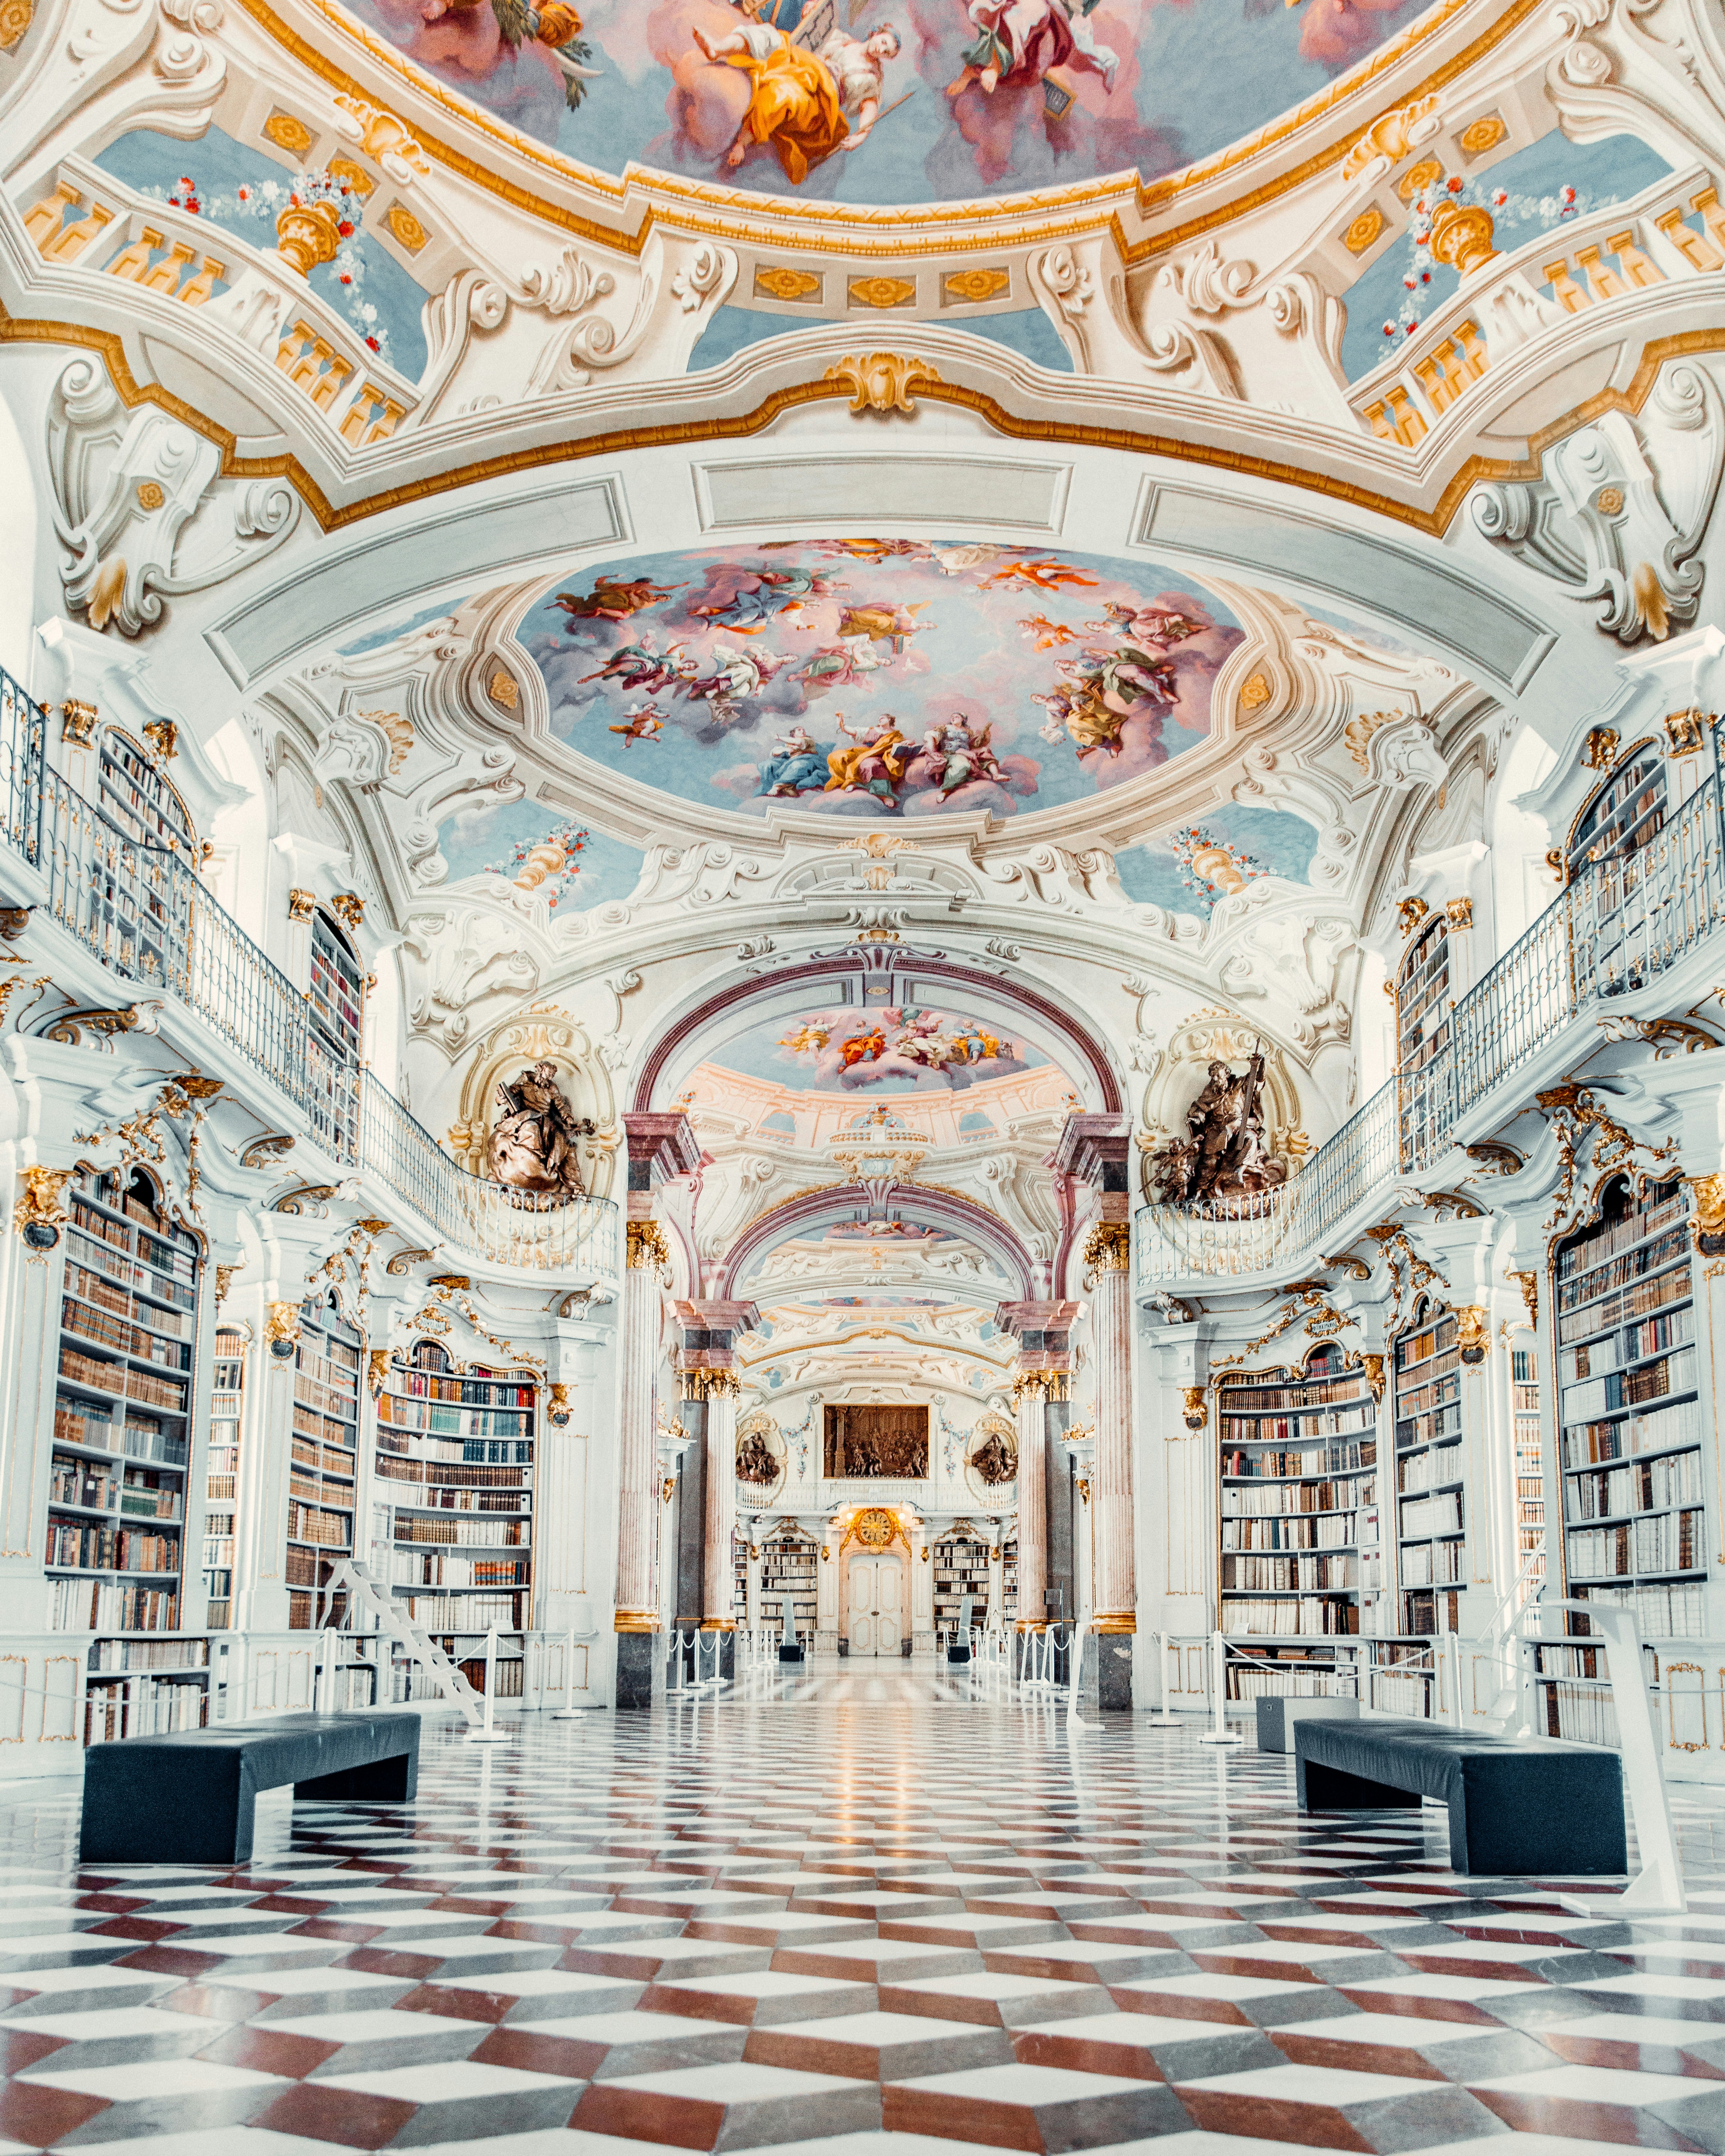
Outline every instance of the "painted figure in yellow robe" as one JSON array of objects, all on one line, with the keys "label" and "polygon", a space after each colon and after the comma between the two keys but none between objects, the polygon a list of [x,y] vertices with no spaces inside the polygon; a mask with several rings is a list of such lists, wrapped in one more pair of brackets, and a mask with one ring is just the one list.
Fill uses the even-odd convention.
[{"label": "painted figure in yellow robe", "polygon": [[787,33],[757,21],[716,39],[695,26],[694,40],[708,60],[737,66],[751,77],[751,103],[725,159],[732,169],[741,165],[752,143],[770,144],[792,183],[801,184],[812,167],[839,149],[853,151],[865,139],[880,112],[883,64],[900,52],[898,33],[888,24],[875,29],[865,42],[835,31],[815,54],[793,44]]}]

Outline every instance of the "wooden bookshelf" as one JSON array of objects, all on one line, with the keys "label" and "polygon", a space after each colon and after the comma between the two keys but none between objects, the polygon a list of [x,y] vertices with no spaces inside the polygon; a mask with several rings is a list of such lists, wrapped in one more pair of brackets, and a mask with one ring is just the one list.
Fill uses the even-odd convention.
[{"label": "wooden bookshelf", "polygon": [[1460,1630],[1460,1598],[1466,1579],[1466,1496],[1463,1456],[1459,1328],[1452,1312],[1421,1298],[1412,1326],[1396,1339],[1393,1349],[1396,1518],[1400,1633],[1429,1637]]},{"label": "wooden bookshelf", "polygon": [[[521,1663],[523,1633],[531,1622],[533,1503],[537,1389],[533,1371],[474,1365],[458,1372],[441,1344],[421,1340],[407,1357],[393,1358],[378,1402],[376,1500],[385,1517],[380,1522],[392,1590],[415,1620],[482,1682],[476,1650],[493,1625],[501,1634],[506,1663]],[[519,1669],[500,1670],[499,1691],[519,1690]]]},{"label": "wooden bookshelf", "polygon": [[1565,1567],[1569,1592],[1579,1599],[1610,1599],[1633,1608],[1645,1637],[1703,1636],[1707,1546],[1691,1249],[1686,1194],[1680,1182],[1650,1187],[1639,1195],[1621,1178],[1607,1188],[1600,1219],[1559,1246],[1555,1269],[1558,1401]]},{"label": "wooden bookshelf", "polygon": [[1260,1691],[1307,1692],[1335,1657],[1320,1645],[1358,1635],[1363,1591],[1375,1587],[1378,1547],[1377,1412],[1363,1367],[1348,1368],[1341,1348],[1327,1342],[1315,1350],[1298,1373],[1276,1371],[1225,1378],[1218,1389],[1220,1628],[1276,1666],[1266,1671],[1230,1670],[1231,1696],[1245,1698]]}]

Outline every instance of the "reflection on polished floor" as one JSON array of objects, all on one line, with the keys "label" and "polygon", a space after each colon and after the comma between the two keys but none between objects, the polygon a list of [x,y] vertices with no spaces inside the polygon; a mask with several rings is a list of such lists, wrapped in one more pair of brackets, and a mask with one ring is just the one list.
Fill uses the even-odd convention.
[{"label": "reflection on polished floor", "polygon": [[836,2156],[922,2156],[952,2143],[1052,2152],[1156,2144],[1169,2156],[1248,2156],[1279,2146],[1546,2156],[1625,2144],[1725,2151],[1725,1806],[1698,1796],[1679,1806],[1692,1913],[1686,1921],[1589,1922],[1563,1913],[1548,1881],[1459,1880],[1447,1870],[1441,1814],[1300,1816],[1285,1758],[1213,1753],[1147,1715],[1075,1727],[1058,1703],[1026,1708],[953,1673],[832,1664],[633,1717],[524,1718],[500,1747],[472,1747],[442,1720],[429,1723],[420,1796],[412,1807],[262,1804],[257,1856],[238,1872],[76,1866],[76,1795],[28,1796],[0,1816],[6,1854],[0,2150],[145,2146],[163,2156],[311,2156],[333,2148],[481,2148],[495,2156],[629,2156],[632,2149],[822,2146]]}]

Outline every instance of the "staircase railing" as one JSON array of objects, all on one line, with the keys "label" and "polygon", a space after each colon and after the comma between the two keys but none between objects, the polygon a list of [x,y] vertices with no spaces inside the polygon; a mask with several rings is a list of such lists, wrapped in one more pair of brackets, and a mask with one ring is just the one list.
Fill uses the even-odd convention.
[{"label": "staircase railing", "polygon": [[1710,936],[1725,916],[1725,844],[1717,773],[1670,813],[1655,837],[1630,858],[1588,865],[1508,952],[1451,1009],[1446,1041],[1420,1070],[1391,1078],[1278,1189],[1240,1199],[1143,1207],[1135,1219],[1136,1274],[1143,1286],[1199,1277],[1250,1276],[1318,1255],[1343,1222],[1397,1178],[1432,1168],[1491,1095],[1547,1048],[1577,1018],[1645,987]]},{"label": "staircase railing", "polygon": [[218,902],[182,852],[140,843],[46,762],[46,714],[0,670],[0,853],[34,872],[30,899],[106,968],[136,986],[138,1001],[172,996],[198,1016],[231,1051],[268,1079],[301,1114],[306,1133],[337,1165],[373,1173],[426,1222],[440,1242],[480,1260],[534,1270],[618,1270],[618,1208],[592,1197],[554,1204],[532,1194],[516,1193],[463,1170],[389,1091],[313,1024],[306,998]]}]

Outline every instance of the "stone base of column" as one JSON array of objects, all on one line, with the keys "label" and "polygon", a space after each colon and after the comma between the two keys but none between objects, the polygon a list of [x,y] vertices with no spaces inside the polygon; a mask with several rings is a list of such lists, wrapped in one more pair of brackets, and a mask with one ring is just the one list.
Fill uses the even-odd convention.
[{"label": "stone base of column", "polygon": [[848,1640],[841,1641],[836,1630],[818,1630],[813,1634],[812,1648],[815,1655],[828,1656],[843,1655],[848,1651]]},{"label": "stone base of column", "polygon": [[1077,1674],[1077,1704],[1081,1713],[1132,1710],[1133,1703],[1132,1691],[1133,1649],[1130,1635],[1088,1631],[1081,1635]]},{"label": "stone base of column", "polygon": [[615,1706],[619,1711],[649,1708],[662,1703],[665,1687],[666,1640],[658,1632],[631,1631],[616,1634]]},{"label": "stone base of column", "polygon": [[700,1648],[699,1670],[705,1677],[715,1674],[713,1666],[714,1642],[716,1638],[718,1658],[716,1673],[720,1677],[734,1681],[736,1671],[736,1637],[734,1629],[728,1626],[722,1630],[703,1626]]}]

